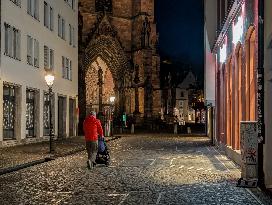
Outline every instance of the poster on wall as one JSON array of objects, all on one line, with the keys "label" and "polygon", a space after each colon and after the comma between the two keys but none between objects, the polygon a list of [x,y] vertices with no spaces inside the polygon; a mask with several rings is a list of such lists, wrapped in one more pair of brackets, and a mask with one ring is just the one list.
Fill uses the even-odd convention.
[{"label": "poster on wall", "polygon": [[257,157],[258,151],[258,126],[257,122],[253,121],[246,121],[248,122],[241,121],[240,124],[240,139],[241,155],[242,159],[241,170],[241,177],[238,181],[238,182],[237,186],[246,187],[255,187],[257,186],[258,176],[257,169],[258,171],[257,163],[258,155]]}]

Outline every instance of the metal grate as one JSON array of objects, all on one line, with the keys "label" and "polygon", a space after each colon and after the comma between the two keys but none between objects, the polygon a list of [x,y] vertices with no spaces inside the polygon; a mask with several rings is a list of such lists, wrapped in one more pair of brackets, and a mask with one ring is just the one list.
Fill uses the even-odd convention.
[{"label": "metal grate", "polygon": [[29,137],[35,137],[35,131],[34,133],[35,125],[35,91],[31,90],[27,90],[26,93],[26,136]]},{"label": "metal grate", "polygon": [[15,139],[15,116],[16,112],[15,93],[15,88],[12,86],[8,86],[4,85],[3,90],[3,136],[4,140]]}]

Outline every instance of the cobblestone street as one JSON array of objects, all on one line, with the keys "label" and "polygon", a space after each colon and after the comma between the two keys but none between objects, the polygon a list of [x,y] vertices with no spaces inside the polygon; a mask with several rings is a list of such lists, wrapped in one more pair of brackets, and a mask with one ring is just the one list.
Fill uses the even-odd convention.
[{"label": "cobblestone street", "polygon": [[0,205],[23,204],[134,204],[237,204],[245,205],[272,204],[269,200],[258,199],[250,190],[236,187],[236,182],[240,176],[240,172],[236,165],[210,145],[207,138],[199,137],[185,137],[157,136],[148,135],[144,136],[135,136],[125,137],[108,143],[111,154],[111,165],[107,167],[101,165],[90,171],[86,166],[86,153],[82,152],[66,157],[59,158],[55,160],[8,174],[0,176]]}]

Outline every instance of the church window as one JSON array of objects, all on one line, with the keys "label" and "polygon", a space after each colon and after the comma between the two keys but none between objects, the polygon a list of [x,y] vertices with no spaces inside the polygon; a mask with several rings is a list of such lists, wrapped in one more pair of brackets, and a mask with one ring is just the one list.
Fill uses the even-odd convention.
[{"label": "church window", "polygon": [[112,0],[96,0],[95,3],[95,11],[98,12],[112,12]]}]

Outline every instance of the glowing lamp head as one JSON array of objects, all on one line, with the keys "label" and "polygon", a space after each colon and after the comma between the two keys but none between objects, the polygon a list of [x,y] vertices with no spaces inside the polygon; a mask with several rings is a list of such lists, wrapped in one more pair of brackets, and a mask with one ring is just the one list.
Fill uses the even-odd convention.
[{"label": "glowing lamp head", "polygon": [[115,99],[115,97],[113,96],[111,97],[110,98],[110,102],[113,103],[114,103]]},{"label": "glowing lamp head", "polygon": [[54,78],[55,78],[53,74],[49,72],[50,73],[46,73],[45,78],[45,80],[48,86],[51,87],[52,87],[52,86],[54,82]]}]

